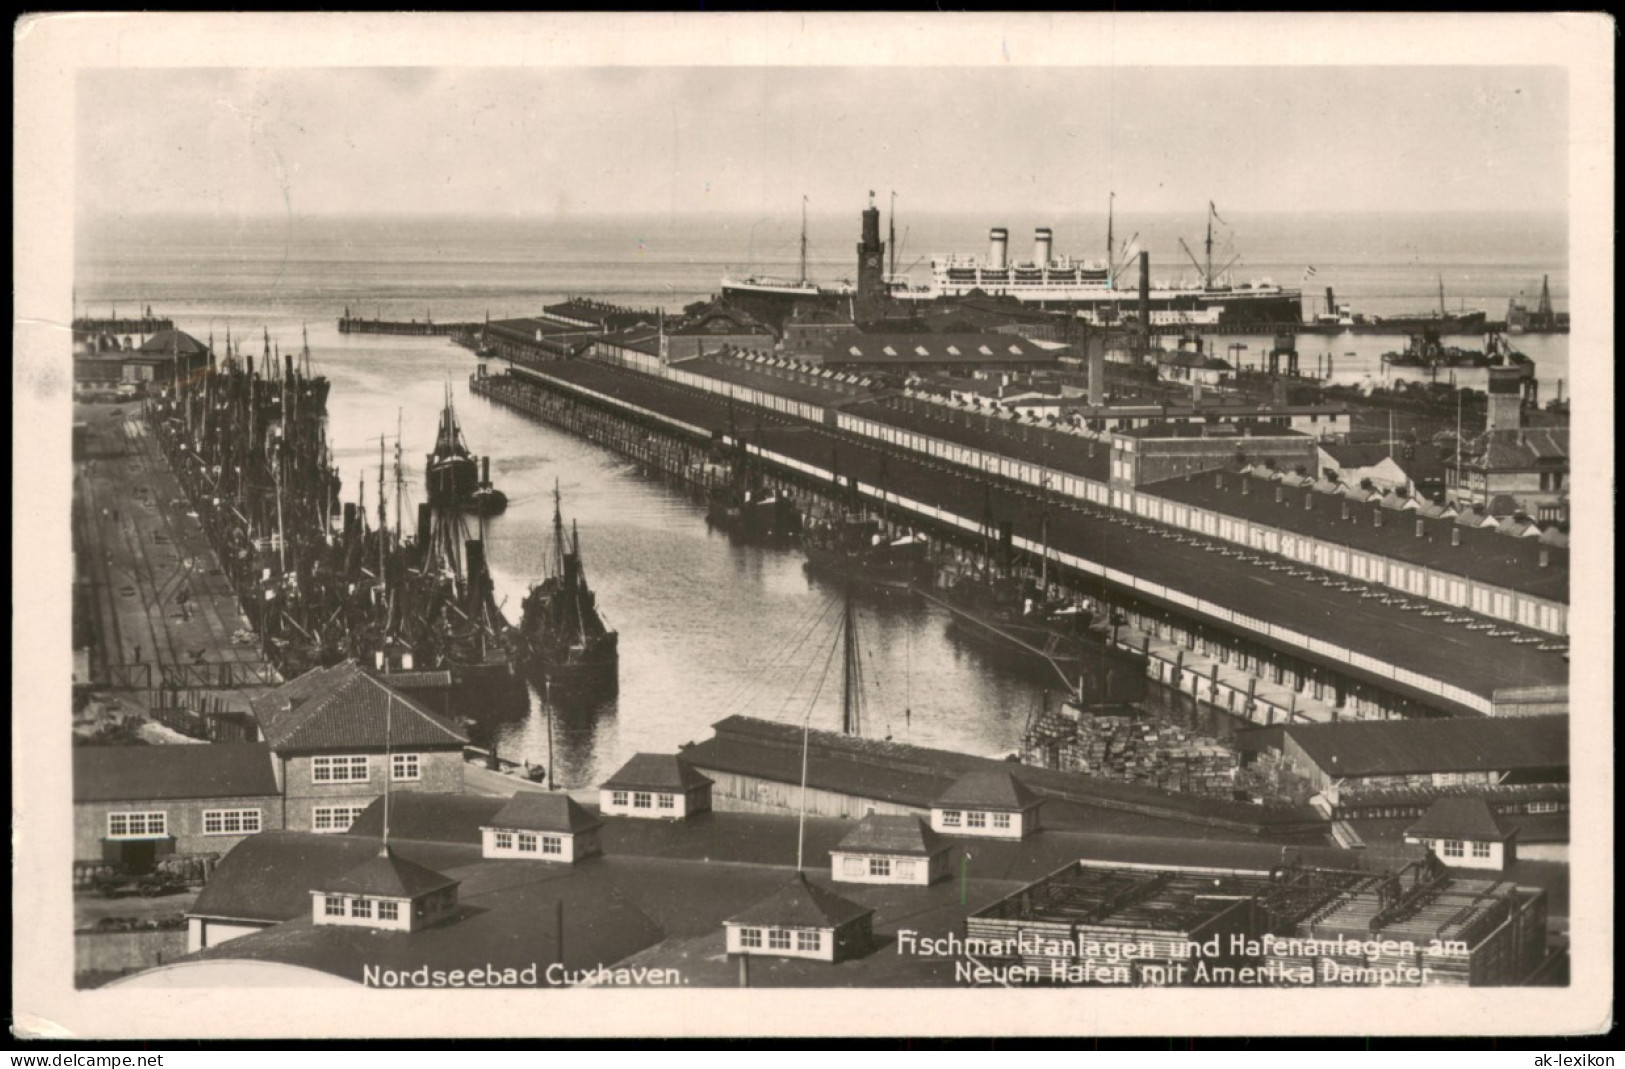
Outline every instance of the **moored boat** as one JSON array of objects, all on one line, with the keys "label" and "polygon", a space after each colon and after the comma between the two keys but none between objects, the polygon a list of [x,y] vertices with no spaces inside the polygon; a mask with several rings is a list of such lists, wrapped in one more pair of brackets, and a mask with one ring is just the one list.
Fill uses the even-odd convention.
[{"label": "moored boat", "polygon": [[610,628],[597,608],[596,598],[587,581],[581,556],[579,535],[573,524],[566,540],[559,491],[555,486],[554,547],[547,577],[532,587],[524,600],[520,627],[527,649],[527,668],[533,678],[552,688],[614,690],[618,685],[618,634]]}]

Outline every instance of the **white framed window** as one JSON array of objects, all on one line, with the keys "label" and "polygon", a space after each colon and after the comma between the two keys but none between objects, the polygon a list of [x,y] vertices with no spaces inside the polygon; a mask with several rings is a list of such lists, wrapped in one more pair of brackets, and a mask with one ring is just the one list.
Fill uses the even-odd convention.
[{"label": "white framed window", "polygon": [[538,852],[539,846],[538,836],[534,834],[521,832],[518,836],[518,852],[534,853]]},{"label": "white framed window", "polygon": [[895,875],[900,880],[911,880],[915,878],[915,868],[916,862],[911,859],[900,859],[895,862]]},{"label": "white framed window", "polygon": [[362,897],[351,899],[351,916],[357,918],[371,918],[373,913],[371,901]]},{"label": "white framed window", "polygon": [[262,831],[262,814],[260,809],[242,809],[240,810],[204,810],[203,815],[203,830],[206,835],[250,834]]},{"label": "white framed window", "polygon": [[1531,814],[1548,813],[1552,813],[1561,811],[1561,807],[1559,803],[1555,801],[1532,801],[1526,805],[1526,812]]},{"label": "white framed window", "polygon": [[796,936],[796,950],[801,951],[811,951],[815,952],[820,950],[822,933],[818,931],[797,931]]},{"label": "white framed window", "polygon": [[1491,844],[1484,842],[1474,842],[1472,845],[1472,857],[1479,859],[1488,859],[1491,855]]},{"label": "white framed window", "polygon": [[966,813],[966,826],[970,828],[986,828],[987,813],[978,811],[971,811]]},{"label": "white framed window", "polygon": [[628,792],[623,790],[616,790],[611,792],[611,805],[623,807],[628,804]]},{"label": "white framed window", "polygon": [[1459,858],[1464,856],[1464,846],[1463,841],[1457,840],[1445,840],[1443,843],[1443,854],[1447,857],[1454,857]]},{"label": "white framed window", "polygon": [[768,929],[768,949],[785,950],[791,949],[791,935],[787,929]]},{"label": "white framed window", "polygon": [[378,919],[382,921],[398,921],[399,917],[399,903],[394,901],[380,901],[378,904]]},{"label": "white framed window", "polygon": [[162,811],[112,813],[108,815],[108,838],[119,839],[161,838],[167,836],[167,814]]},{"label": "white framed window", "polygon": [[890,859],[886,858],[870,858],[868,865],[868,874],[873,877],[890,877],[892,866]]},{"label": "white framed window", "polygon": [[762,947],[762,930],[757,928],[740,928],[740,945],[744,947],[758,948]]},{"label": "white framed window", "polygon": [[396,781],[415,781],[421,779],[421,760],[419,754],[393,754],[391,759],[392,771],[392,779]]},{"label": "white framed window", "polygon": [[1008,813],[994,813],[992,816],[992,824],[995,829],[1009,829],[1011,826],[1011,815]]},{"label": "white framed window", "polygon": [[942,813],[942,824],[946,827],[957,827],[961,825],[962,819],[962,815],[960,811],[950,810],[944,810]]},{"label": "white framed window", "polygon": [[652,808],[652,795],[648,792],[633,792],[633,808],[638,809],[647,809]]},{"label": "white framed window", "polygon": [[512,832],[506,831],[495,831],[493,837],[494,848],[500,850],[512,850],[514,845],[514,836]]},{"label": "white framed window", "polygon": [[328,806],[313,808],[312,828],[316,833],[341,833],[347,831],[364,810],[362,806]]},{"label": "white framed window", "polygon": [[327,895],[324,901],[324,915],[331,917],[341,917],[345,915],[345,901],[341,896]]},{"label": "white framed window", "polygon": [[313,781],[320,783],[355,782],[366,782],[370,777],[368,756],[362,755],[354,756],[318,756],[313,759]]},{"label": "white framed window", "polygon": [[850,876],[862,876],[865,871],[864,859],[856,857],[847,856],[843,860],[843,874]]},{"label": "white framed window", "polygon": [[658,795],[658,808],[663,809],[675,809],[675,798],[673,794],[669,793],[662,793]]},{"label": "white framed window", "polygon": [[555,835],[545,835],[541,837],[541,853],[552,855],[562,855],[562,837]]}]

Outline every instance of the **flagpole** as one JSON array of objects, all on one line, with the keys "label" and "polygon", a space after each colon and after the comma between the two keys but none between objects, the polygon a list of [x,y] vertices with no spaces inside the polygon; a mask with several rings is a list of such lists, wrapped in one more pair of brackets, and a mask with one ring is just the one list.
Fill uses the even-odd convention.
[{"label": "flagpole", "polygon": [[389,841],[390,791],[392,776],[392,761],[391,738],[393,693],[386,688],[386,706],[385,765],[384,770],[385,786],[383,816],[383,831],[382,836],[383,846],[387,849]]}]

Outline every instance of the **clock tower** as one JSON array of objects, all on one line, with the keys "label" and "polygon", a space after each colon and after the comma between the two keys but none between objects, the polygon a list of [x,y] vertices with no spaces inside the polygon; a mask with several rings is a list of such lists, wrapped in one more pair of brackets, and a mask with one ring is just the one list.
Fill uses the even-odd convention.
[{"label": "clock tower", "polygon": [[857,302],[860,308],[860,319],[868,311],[873,310],[886,296],[885,272],[885,243],[881,240],[879,231],[880,213],[874,202],[874,194],[871,190],[869,205],[862,214],[862,239],[858,245]]}]

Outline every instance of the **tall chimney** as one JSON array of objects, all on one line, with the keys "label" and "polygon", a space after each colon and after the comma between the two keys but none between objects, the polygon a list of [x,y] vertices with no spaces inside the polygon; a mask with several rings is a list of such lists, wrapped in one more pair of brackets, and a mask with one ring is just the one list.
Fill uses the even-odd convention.
[{"label": "tall chimney", "polygon": [[1142,330],[1148,331],[1150,326],[1150,304],[1149,251],[1141,250],[1139,257],[1140,274],[1138,295],[1139,313],[1139,320]]},{"label": "tall chimney", "polygon": [[1104,381],[1106,376],[1105,361],[1105,335],[1089,329],[1084,337],[1088,358],[1088,402],[1091,407],[1097,409],[1104,405]]},{"label": "tall chimney", "polygon": [[988,269],[997,271],[1006,269],[1008,264],[1007,254],[1008,240],[1008,232],[1006,228],[999,227],[991,229],[988,262]]},{"label": "tall chimney", "polygon": [[1336,311],[1333,287],[1329,286],[1326,289],[1326,309],[1328,314],[1335,315]]},{"label": "tall chimney", "polygon": [[1043,267],[1049,263],[1052,255],[1052,230],[1047,227],[1039,227],[1035,231],[1033,258],[1034,264]]},{"label": "tall chimney", "polygon": [[1460,546],[1461,533],[1459,526],[1452,524],[1451,529],[1451,546]]}]

